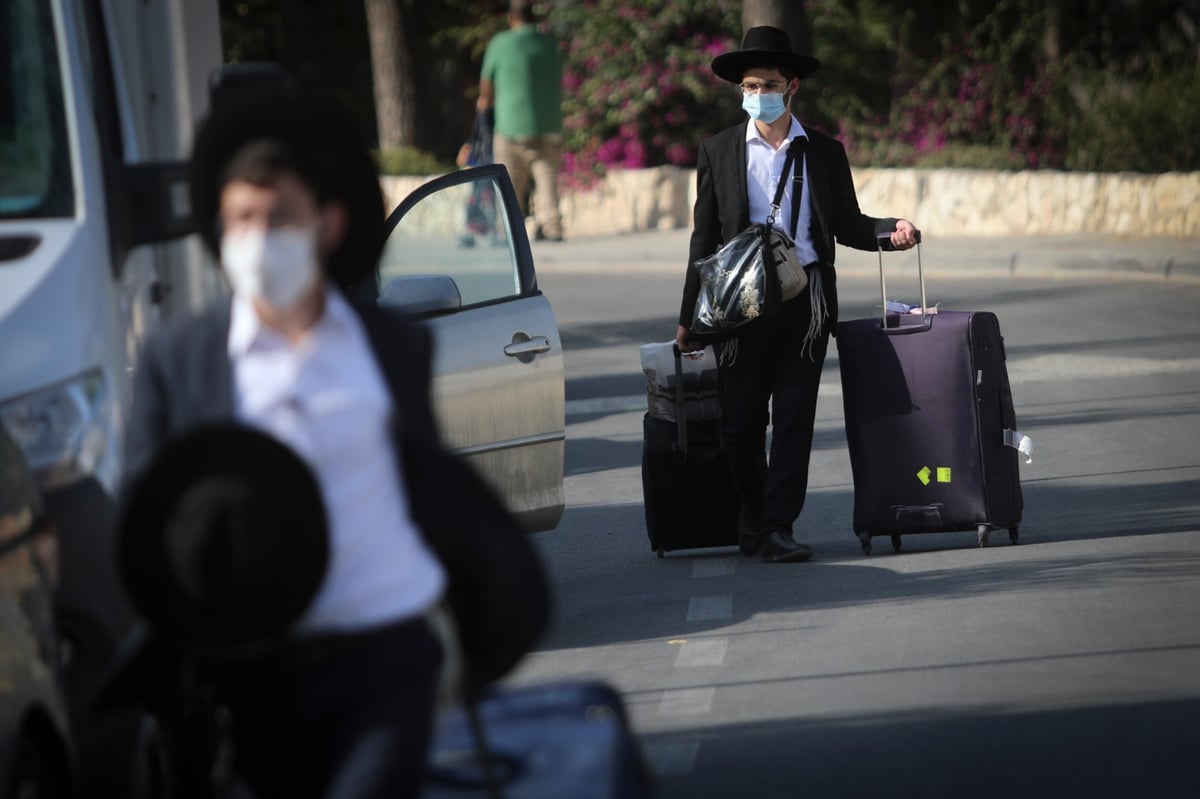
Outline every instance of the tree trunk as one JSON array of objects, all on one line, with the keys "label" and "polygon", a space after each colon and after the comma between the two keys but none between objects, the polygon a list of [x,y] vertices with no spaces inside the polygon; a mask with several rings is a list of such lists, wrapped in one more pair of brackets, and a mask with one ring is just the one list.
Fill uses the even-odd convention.
[{"label": "tree trunk", "polygon": [[1060,61],[1062,49],[1061,44],[1062,40],[1061,27],[1063,16],[1062,0],[1047,0],[1045,7],[1046,23],[1043,38],[1043,54],[1048,64],[1056,64]]},{"label": "tree trunk", "polygon": [[381,151],[403,146],[416,147],[416,95],[413,81],[413,58],[406,35],[404,13],[399,0],[364,0],[369,36],[379,144]]},{"label": "tree trunk", "polygon": [[806,18],[803,0],[744,0],[742,18],[743,32],[752,27],[767,25],[781,29],[789,35],[795,52],[812,55],[812,34]]}]

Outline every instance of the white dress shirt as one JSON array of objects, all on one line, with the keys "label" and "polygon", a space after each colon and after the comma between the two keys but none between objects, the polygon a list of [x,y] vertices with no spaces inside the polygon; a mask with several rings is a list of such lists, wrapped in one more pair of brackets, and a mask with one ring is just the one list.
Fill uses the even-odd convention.
[{"label": "white dress shirt", "polygon": [[[748,123],[746,136],[747,184],[751,224],[764,222],[770,213],[771,205],[786,158],[788,147],[796,137],[809,138],[801,125],[793,115],[788,137],[777,150],[763,138],[753,120]],[[817,261],[818,257],[810,234],[811,208],[807,163],[798,158],[789,173],[779,212],[774,221],[774,227],[791,236],[790,225],[794,184],[793,177],[796,169],[802,169],[804,178],[795,238],[796,252],[799,263],[804,265]]]},{"label": "white dress shirt", "polygon": [[322,585],[295,628],[302,633],[348,632],[372,628],[421,615],[441,597],[447,579],[440,563],[427,546],[411,518],[401,464],[391,442],[392,401],[359,319],[336,289],[326,289],[325,308],[317,323],[295,344],[262,323],[248,301],[234,296],[228,344],[233,370],[235,413],[239,420],[271,434],[294,449],[315,473],[329,517],[330,557]]}]

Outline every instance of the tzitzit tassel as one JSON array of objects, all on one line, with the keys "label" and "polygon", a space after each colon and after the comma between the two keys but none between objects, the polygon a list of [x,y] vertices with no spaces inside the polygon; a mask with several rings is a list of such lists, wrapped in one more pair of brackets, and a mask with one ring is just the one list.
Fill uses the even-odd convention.
[{"label": "tzitzit tassel", "polygon": [[738,339],[735,337],[720,343],[719,347],[720,351],[718,362],[718,366],[732,366],[736,359],[738,352]]},{"label": "tzitzit tassel", "polygon": [[829,317],[829,312],[822,286],[822,278],[820,266],[808,270],[808,284],[807,289],[809,293],[811,313],[810,324],[805,336],[801,351],[802,356],[807,353],[811,359],[813,346],[818,339],[825,324]]}]

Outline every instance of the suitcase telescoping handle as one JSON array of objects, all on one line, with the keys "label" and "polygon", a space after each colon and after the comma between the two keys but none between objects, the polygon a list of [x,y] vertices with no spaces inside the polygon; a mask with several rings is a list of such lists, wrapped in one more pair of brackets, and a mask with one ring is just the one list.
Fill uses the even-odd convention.
[{"label": "suitcase telescoping handle", "polygon": [[675,382],[674,399],[677,429],[677,450],[685,461],[687,454],[687,431],[685,413],[685,408],[682,366],[682,354],[676,342],[672,344],[674,360]]},{"label": "suitcase telescoping handle", "polygon": [[926,291],[921,256],[921,235],[920,230],[916,231],[918,271],[922,322],[920,326],[897,326],[889,328],[887,322],[887,296],[885,276],[882,255],[883,251],[882,244],[885,239],[889,239],[891,234],[887,233],[877,236],[877,249],[879,261],[879,269],[881,293],[881,329],[885,334],[894,335],[900,335],[916,333],[928,330],[931,326],[931,320],[926,309]]}]

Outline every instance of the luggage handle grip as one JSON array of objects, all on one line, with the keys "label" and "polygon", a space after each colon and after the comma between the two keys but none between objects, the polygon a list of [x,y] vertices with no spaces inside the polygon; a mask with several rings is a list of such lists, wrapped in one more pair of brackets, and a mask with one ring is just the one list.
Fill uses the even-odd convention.
[{"label": "luggage handle grip", "polygon": [[926,292],[921,254],[921,232],[916,230],[916,244],[922,320],[920,326],[902,327],[898,325],[890,329],[887,324],[887,295],[882,253],[882,244],[885,239],[890,239],[891,233],[877,234],[877,241],[881,294],[881,329],[884,334],[891,335],[905,335],[927,331],[932,327],[932,320],[927,311]]}]

